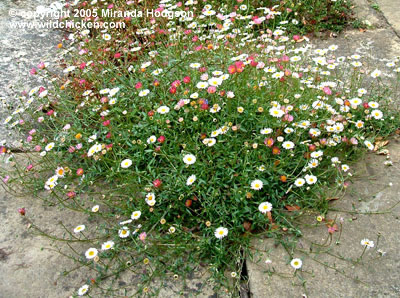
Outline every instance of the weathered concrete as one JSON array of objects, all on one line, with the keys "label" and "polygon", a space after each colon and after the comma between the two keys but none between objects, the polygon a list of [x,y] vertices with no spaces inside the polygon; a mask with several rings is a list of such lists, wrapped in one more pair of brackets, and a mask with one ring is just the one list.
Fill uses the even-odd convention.
[{"label": "weathered concrete", "polygon": [[381,14],[380,14],[372,8],[368,0],[353,0],[355,16],[366,25],[375,28],[380,28],[385,27],[386,23],[385,20]]},{"label": "weathered concrete", "polygon": [[[321,247],[315,244],[324,244],[328,236],[327,228],[324,223],[318,225],[315,216],[304,216],[303,220],[309,224],[302,228],[304,236],[298,239],[295,244],[295,249],[288,249],[293,257],[299,257],[303,259],[302,272],[293,277],[294,270],[288,263],[291,258],[286,250],[281,246],[275,247],[272,239],[255,240],[254,245],[260,252],[256,253],[255,261],[247,261],[252,297],[300,297],[303,293],[310,297],[400,297],[400,256],[397,251],[400,240],[400,165],[400,141],[399,138],[392,140],[388,148],[391,153],[392,167],[384,166],[385,157],[374,154],[368,154],[366,158],[355,167],[358,177],[350,187],[347,196],[332,204],[332,208],[341,210],[340,212],[332,211],[326,218],[336,219],[339,227],[340,217],[344,220],[342,233],[339,246],[334,243],[339,238],[339,231],[334,234],[332,244],[325,247]],[[367,251],[359,264],[351,263],[350,259],[355,260],[360,256],[363,250],[360,241],[365,238],[375,241],[375,247]],[[273,268],[278,273],[289,277],[282,277],[275,273],[270,275],[266,273]],[[380,214],[360,214],[366,212],[383,212]],[[272,263],[268,265],[264,264],[266,259],[270,259]],[[385,252],[383,256],[377,250]],[[303,278],[305,287],[301,286]],[[376,242],[379,234],[379,243]]]},{"label": "weathered concrete", "polygon": [[[64,242],[52,241],[50,238],[39,236],[36,230],[31,227],[29,220],[47,233],[63,239],[65,232],[59,223],[60,221],[70,232],[78,225],[82,224],[86,226],[85,235],[90,236],[97,226],[96,222],[89,222],[87,216],[82,216],[82,213],[69,210],[65,208],[61,210],[54,206],[46,206],[43,201],[28,194],[21,197],[6,192],[0,186],[0,297],[63,298],[76,295],[77,291],[82,285],[87,284],[89,279],[96,277],[94,273],[86,268],[58,253],[59,249],[67,255],[74,255]],[[150,290],[160,289],[159,297],[173,298],[182,296],[191,297],[230,297],[224,290],[214,291],[214,285],[206,280],[210,275],[206,268],[199,266],[183,284],[181,279],[175,280],[171,274],[162,280],[156,278],[149,286]],[[91,297],[133,297],[142,282],[142,272],[146,269],[144,265],[137,264],[134,269],[136,273],[126,270],[117,281],[111,278],[102,282],[101,286],[106,289],[110,286],[116,290],[113,294],[101,292],[98,288],[91,286]],[[70,243],[75,250],[83,256],[85,251],[90,247],[101,247],[100,241],[97,245],[82,243]],[[16,158],[23,163],[29,164],[26,154],[15,154]],[[26,206],[26,217],[22,216],[18,213],[18,209]],[[12,170],[12,163],[4,165],[2,161],[0,167]],[[72,271],[69,275],[64,276],[63,271]],[[36,154],[34,158],[38,158]]]},{"label": "weathered concrete", "polygon": [[387,21],[396,33],[399,38],[400,36],[400,2],[397,0],[376,0],[376,2],[379,6],[379,8],[383,14],[383,15]]},{"label": "weathered concrete", "polygon": [[18,106],[22,90],[28,91],[34,87],[42,85],[46,86],[39,76],[33,76],[29,74],[30,69],[36,66],[41,61],[50,63],[50,68],[54,69],[54,65],[56,60],[56,46],[61,40],[62,32],[51,29],[30,29],[26,28],[22,29],[14,29],[10,27],[12,22],[19,21],[33,21],[28,15],[18,16],[11,16],[10,14],[26,12],[34,12],[38,5],[46,6],[55,1],[45,0],[20,0],[16,1],[8,0],[2,0],[0,3],[0,107],[0,141],[6,140],[9,147],[19,147],[20,141],[22,137],[15,132],[7,129],[3,123],[5,119]]}]

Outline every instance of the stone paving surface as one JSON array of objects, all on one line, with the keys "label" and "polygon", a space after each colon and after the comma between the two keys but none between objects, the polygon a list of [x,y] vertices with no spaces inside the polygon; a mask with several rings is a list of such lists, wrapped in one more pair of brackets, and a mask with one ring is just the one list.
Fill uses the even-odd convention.
[{"label": "stone paving surface", "polygon": [[[310,216],[305,215],[303,219],[305,223],[302,227],[303,237],[299,238],[294,245],[297,249],[288,249],[292,256],[301,258],[303,262],[302,272],[293,277],[294,270],[289,264],[291,258],[286,250],[281,246],[275,246],[274,240],[268,239],[254,240],[253,244],[256,249],[253,261],[247,260],[247,267],[249,276],[251,297],[301,297],[303,293],[310,297],[400,297],[400,254],[398,253],[400,240],[400,166],[400,138],[392,139],[388,147],[394,165],[390,167],[384,165],[385,157],[374,154],[368,154],[366,158],[355,166],[356,176],[354,183],[349,188],[346,196],[332,204],[332,208],[341,210],[341,212],[331,211],[326,218],[339,220],[342,216],[344,223],[339,245],[334,244],[339,236],[338,232],[334,233],[332,244],[326,247],[317,246],[326,243],[328,235],[326,224],[316,225],[316,215]],[[375,247],[367,251],[359,264],[351,263],[349,259],[356,260],[361,254],[363,249],[359,242],[366,237],[375,242]],[[277,274],[268,275],[269,270],[276,270]],[[369,212],[382,212],[382,214],[361,214]],[[272,263],[268,265],[264,262],[269,258]],[[382,257],[378,250],[382,250],[385,254]],[[376,242],[379,234],[379,243]],[[352,210],[358,211],[351,214]]]},{"label": "stone paving surface", "polygon": [[[28,218],[43,231],[53,236],[61,238],[65,237],[65,230],[57,223],[61,222],[70,232],[78,225],[82,224],[86,226],[85,234],[90,238],[90,232],[96,225],[95,221],[89,222],[86,216],[82,218],[81,213],[46,205],[42,200],[34,197],[30,194],[23,194],[22,184],[17,193],[21,195],[10,194],[0,186],[0,298],[66,298],[76,294],[80,286],[89,283],[88,279],[96,277],[93,272],[58,253],[59,248],[64,254],[71,255],[73,251],[58,241],[54,242],[49,238],[40,236],[27,219]],[[223,291],[216,293],[213,289],[213,285],[205,281],[209,276],[208,270],[200,266],[191,273],[184,286],[180,280],[175,281],[172,275],[162,280],[156,279],[149,285],[154,289],[159,288],[159,297],[173,298],[178,297],[198,297],[202,298],[215,297],[230,297]],[[141,268],[140,264],[135,266],[136,274],[128,270],[122,274],[117,281],[110,279],[102,283],[102,288],[107,289],[110,285],[114,289],[119,289],[112,294],[114,295],[101,293],[98,289],[92,288],[90,293],[91,297],[132,297],[138,289],[138,285],[142,282],[142,273],[146,268]],[[39,157],[31,154],[20,153],[15,155],[17,160],[26,166]],[[72,247],[83,256],[85,252],[91,245],[84,243],[71,243]],[[21,207],[26,207],[26,217],[21,216],[17,211]],[[13,171],[13,163],[7,163],[6,169]],[[64,271],[72,271],[67,276],[63,275]],[[97,248],[102,244],[98,243]]]},{"label": "stone paving surface", "polygon": [[61,40],[62,32],[50,29],[14,29],[10,27],[11,23],[17,21],[31,21],[32,19],[28,15],[11,17],[9,11],[28,12],[34,12],[39,5],[48,7],[49,4],[55,2],[50,0],[1,0],[0,3],[0,107],[0,142],[6,140],[10,148],[18,148],[20,142],[21,136],[7,130],[3,124],[4,119],[15,109],[23,90],[28,91],[34,87],[39,86],[44,84],[38,76],[29,75],[29,70],[40,62],[49,62],[52,68],[56,58],[56,45]]}]

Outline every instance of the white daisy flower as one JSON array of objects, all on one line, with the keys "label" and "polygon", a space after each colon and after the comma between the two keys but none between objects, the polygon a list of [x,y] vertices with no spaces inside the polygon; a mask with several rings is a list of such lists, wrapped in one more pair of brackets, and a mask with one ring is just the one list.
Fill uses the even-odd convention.
[{"label": "white daisy flower", "polygon": [[139,96],[142,97],[147,96],[150,92],[150,90],[146,89],[143,90],[139,92]]},{"label": "white daisy flower", "polygon": [[369,141],[368,140],[364,141],[365,146],[370,150],[373,150],[374,149],[374,145]]},{"label": "white daisy flower", "polygon": [[291,265],[295,270],[296,268],[296,270],[301,268],[302,266],[302,260],[298,258],[296,258],[291,261]]},{"label": "white daisy flower", "polygon": [[282,143],[282,147],[286,149],[291,149],[295,147],[293,146],[295,146],[293,142],[289,141],[286,141]]},{"label": "white daisy flower", "polygon": [[139,219],[141,215],[141,211],[134,211],[131,215],[131,219],[134,220],[135,220]]},{"label": "white daisy flower", "polygon": [[125,226],[123,227],[118,232],[118,234],[120,238],[127,238],[130,234],[129,228]]},{"label": "white daisy flower", "polygon": [[260,212],[264,214],[271,211],[272,209],[272,204],[269,202],[263,202],[259,205],[258,209]]},{"label": "white daisy flower", "polygon": [[74,233],[78,233],[85,230],[85,225],[78,225],[76,228],[75,226]]},{"label": "white daisy flower", "polygon": [[129,168],[132,164],[132,160],[128,159],[124,159],[121,163],[121,167],[124,168]]},{"label": "white daisy flower", "polygon": [[190,165],[195,163],[196,161],[196,157],[194,155],[190,154],[186,154],[183,158],[184,163]]},{"label": "white daisy flower", "polygon": [[307,175],[309,174],[305,175],[305,179],[307,183],[307,184],[311,185],[316,183],[318,179],[317,178],[317,177],[313,175]]},{"label": "white daisy flower", "polygon": [[163,114],[167,114],[170,110],[171,109],[167,106],[160,106],[157,110],[158,113]]},{"label": "white daisy flower", "polygon": [[263,182],[260,180],[257,179],[251,182],[251,189],[256,190],[261,190],[263,187]]},{"label": "white daisy flower", "polygon": [[104,242],[102,245],[101,250],[108,250],[113,248],[115,243],[112,241],[106,241],[108,242]]},{"label": "white daisy flower", "polygon": [[220,227],[215,230],[214,234],[216,238],[221,239],[228,235],[228,229],[224,227]]},{"label": "white daisy flower", "polygon": [[367,247],[367,249],[375,247],[374,246],[374,242],[368,239],[362,239],[361,241],[361,245],[365,247]]},{"label": "white daisy flower", "polygon": [[298,187],[300,187],[304,185],[305,184],[305,180],[303,178],[299,178],[293,183]]},{"label": "white daisy flower", "polygon": [[188,186],[193,184],[196,180],[196,176],[194,175],[190,175],[192,176],[189,176],[187,180],[186,185],[188,185]]},{"label": "white daisy flower", "polygon": [[78,296],[82,296],[86,294],[88,292],[89,288],[90,287],[86,284],[84,285],[78,289]]},{"label": "white daisy flower", "polygon": [[92,259],[96,257],[98,253],[98,250],[95,248],[89,248],[85,253],[86,258],[88,259]]},{"label": "white daisy flower", "polygon": [[55,144],[56,143],[53,142],[49,143],[47,146],[46,144],[45,150],[48,151],[52,150],[54,148]]},{"label": "white daisy flower", "polygon": [[151,136],[147,139],[147,143],[150,144],[155,143],[157,139],[156,136],[153,135]]},{"label": "white daisy flower", "polygon": [[216,143],[216,139],[214,138],[206,138],[202,141],[203,143],[204,144],[210,147],[214,145]]}]

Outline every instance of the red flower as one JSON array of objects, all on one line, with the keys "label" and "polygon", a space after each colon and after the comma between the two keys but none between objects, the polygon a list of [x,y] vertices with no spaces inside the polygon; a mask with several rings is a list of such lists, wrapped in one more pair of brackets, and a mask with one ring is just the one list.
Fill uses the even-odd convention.
[{"label": "red flower", "polygon": [[169,93],[174,94],[176,93],[177,89],[175,87],[171,87],[169,90]]},{"label": "red flower", "polygon": [[162,135],[156,140],[160,143],[164,143],[166,138],[164,138],[166,137]]},{"label": "red flower", "polygon": [[157,179],[153,181],[153,183],[154,187],[159,188],[161,187],[162,183],[163,182],[159,179]]},{"label": "red flower", "polygon": [[67,193],[67,196],[70,198],[72,198],[76,196],[76,193],[72,191],[71,191]]},{"label": "red flower", "polygon": [[26,211],[24,207],[23,208],[19,208],[18,211],[20,214],[20,215],[25,216]]},{"label": "red flower", "polygon": [[116,53],[114,56],[114,58],[118,58],[117,59],[121,57],[121,53]]},{"label": "red flower", "polygon": [[191,82],[191,78],[189,76],[185,76],[183,79],[183,82],[186,83],[186,84]]},{"label": "red flower", "polygon": [[181,85],[181,84],[180,80],[175,80],[171,85],[171,86],[176,88]]},{"label": "red flower", "polygon": [[110,124],[110,120],[107,120],[102,123],[104,126],[109,126]]},{"label": "red flower", "polygon": [[80,176],[83,175],[84,171],[82,168],[79,168],[76,173],[79,177]]},{"label": "red flower", "polygon": [[142,88],[143,84],[141,82],[137,82],[139,83],[136,83],[135,88],[138,89]]},{"label": "red flower", "polygon": [[204,103],[203,103],[200,108],[203,110],[208,110],[209,106],[208,104]]},{"label": "red flower", "polygon": [[150,111],[147,113],[149,117],[154,116],[154,111],[150,110],[152,111]]}]

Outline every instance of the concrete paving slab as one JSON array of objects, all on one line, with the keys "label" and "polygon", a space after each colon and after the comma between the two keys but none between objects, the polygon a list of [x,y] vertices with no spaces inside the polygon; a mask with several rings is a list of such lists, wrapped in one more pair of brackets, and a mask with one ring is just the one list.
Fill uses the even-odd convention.
[{"label": "concrete paving slab", "polygon": [[[338,220],[343,217],[343,230],[338,245],[334,243],[339,239],[339,232],[334,233],[332,242],[330,244],[326,223],[318,224],[315,214],[308,216],[304,214],[302,229],[304,236],[298,239],[285,249],[282,245],[278,245],[271,239],[254,240],[255,256],[253,261],[247,259],[247,267],[250,281],[249,285],[252,297],[302,297],[303,293],[309,297],[400,297],[400,255],[397,250],[400,242],[400,138],[391,139],[391,143],[388,147],[393,164],[390,168],[384,164],[386,157],[373,154],[368,154],[365,159],[353,167],[358,177],[350,187],[346,196],[332,204],[332,208],[341,211],[331,211],[326,218]],[[359,242],[366,237],[375,242],[375,248],[366,251],[360,263],[356,264],[350,260],[356,260],[362,254],[363,248]],[[294,270],[289,263],[294,256],[303,259],[302,271],[294,274]],[[271,260],[270,264],[265,263],[267,259]],[[364,214],[371,212],[378,214]]]},{"label": "concrete paving slab", "polygon": [[[55,206],[48,206],[41,200],[28,194],[21,197],[7,192],[0,186],[0,297],[33,298],[63,298],[76,296],[78,290],[82,285],[87,284],[89,279],[96,277],[92,271],[80,266],[75,262],[58,253],[57,250],[70,255],[71,251],[65,243],[54,241],[48,238],[40,236],[30,225],[28,218],[47,233],[62,238],[65,232],[59,224],[60,220],[71,232],[77,225],[84,224],[88,235],[90,235],[91,227],[95,228],[96,224],[81,213],[65,209],[60,210]],[[206,268],[199,266],[183,284],[181,279],[175,280],[171,274],[167,278],[154,280],[149,286],[153,289],[160,289],[159,297],[173,298],[178,297],[231,297],[222,289],[215,292],[214,285],[208,279],[210,275]],[[116,280],[110,278],[101,284],[104,290],[110,287],[120,289],[112,294],[106,294],[91,286],[90,297],[133,297],[142,282],[142,272],[146,269],[135,265],[136,274],[127,270]],[[84,253],[90,246],[86,243],[71,243],[72,247],[78,252]],[[27,154],[14,154],[20,163],[29,165]],[[13,167],[12,163],[4,165],[1,161],[0,167],[11,171]],[[18,212],[18,208],[26,207],[26,216],[21,216]],[[65,277],[63,272],[74,270]],[[29,155],[32,159],[37,159],[38,155]],[[22,184],[20,190],[24,190]]]},{"label": "concrete paving slab", "polygon": [[[38,5],[46,6],[55,1],[47,0],[21,0],[17,1],[7,0],[0,1],[0,110],[0,142],[5,140],[10,148],[19,148],[23,136],[19,135],[16,131],[10,130],[3,124],[5,119],[18,107],[21,100],[21,91],[28,91],[37,86],[47,86],[39,76],[33,76],[29,74],[31,68],[36,66],[41,61],[50,63],[50,67],[54,72],[57,51],[56,46],[61,40],[63,33],[50,28],[33,29],[23,28],[11,28],[12,22],[27,22],[32,21],[28,14],[35,11]],[[17,13],[22,14],[22,16],[13,16]],[[16,120],[14,118],[11,123]]]},{"label": "concrete paving slab", "polygon": [[399,37],[400,37],[400,1],[396,0],[375,0],[378,5],[380,10],[383,14],[387,21]]}]

